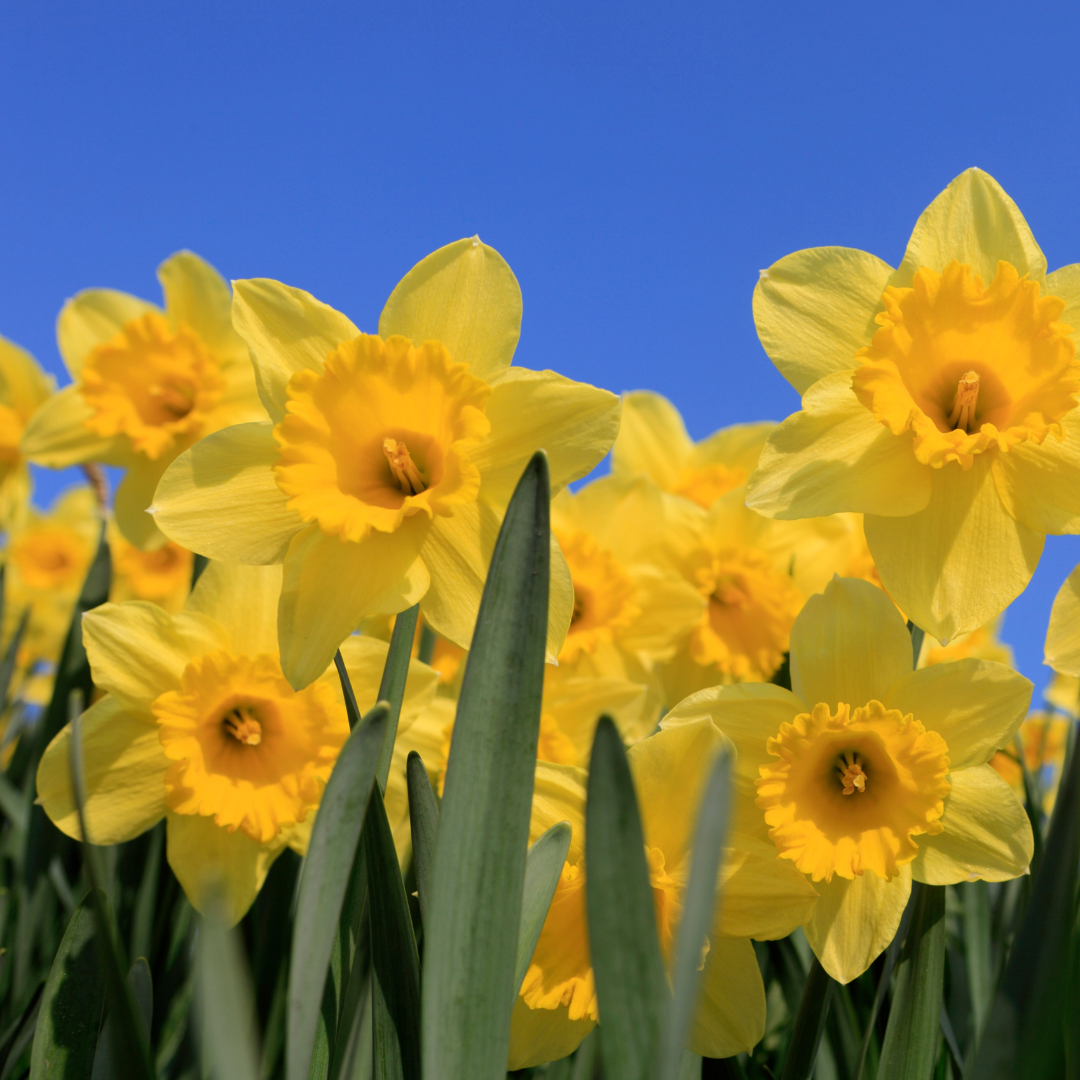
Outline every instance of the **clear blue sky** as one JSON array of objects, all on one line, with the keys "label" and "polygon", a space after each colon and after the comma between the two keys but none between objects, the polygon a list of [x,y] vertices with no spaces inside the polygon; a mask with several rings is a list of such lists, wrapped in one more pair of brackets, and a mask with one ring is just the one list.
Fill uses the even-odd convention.
[{"label": "clear blue sky", "polygon": [[[1075,54],[1080,9],[1062,4],[723,4],[543,3],[527,0],[464,4],[281,2],[7,2],[0,13],[0,333],[31,349],[49,370],[62,372],[52,328],[62,300],[84,287],[109,286],[156,299],[155,264],[179,247],[193,248],[231,278],[268,275],[305,288],[373,331],[384,297],[412,263],[443,243],[477,233],[505,255],[521,282],[526,307],[518,362],[620,390],[652,387],[676,402],[696,438],[735,421],[784,417],[799,404],[757,344],[749,304],[758,270],[794,249],[831,243],[866,248],[896,265],[918,213],[955,174],[973,164],[991,171],[1019,203],[1053,267],[1080,261],[1080,201],[1076,135],[1080,113]],[[1041,683],[1042,639],[1053,593],[1080,557],[1080,540],[1051,539],[1030,590],[1009,611],[1007,633],[1024,672]],[[50,498],[60,481],[38,474],[39,497]]]}]

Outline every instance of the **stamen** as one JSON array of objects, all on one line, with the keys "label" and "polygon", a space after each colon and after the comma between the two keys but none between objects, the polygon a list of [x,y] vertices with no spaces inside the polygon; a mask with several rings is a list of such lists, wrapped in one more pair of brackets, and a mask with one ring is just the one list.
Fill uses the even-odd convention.
[{"label": "stamen", "polygon": [[395,479],[402,492],[407,496],[422,493],[427,486],[412,459],[406,444],[402,441],[386,437],[383,444],[383,449]]},{"label": "stamen", "polygon": [[249,706],[237,706],[223,717],[222,724],[226,732],[241,743],[250,746],[258,746],[262,740],[262,731],[261,726]]},{"label": "stamen", "polygon": [[961,429],[970,433],[975,421],[975,412],[980,384],[980,378],[977,372],[972,370],[964,374],[959,381],[949,421],[953,429]]},{"label": "stamen", "polygon": [[842,794],[850,795],[856,792],[865,793],[866,783],[867,778],[859,762],[857,753],[848,752],[842,755],[841,761],[846,767],[839,781],[843,786]]}]

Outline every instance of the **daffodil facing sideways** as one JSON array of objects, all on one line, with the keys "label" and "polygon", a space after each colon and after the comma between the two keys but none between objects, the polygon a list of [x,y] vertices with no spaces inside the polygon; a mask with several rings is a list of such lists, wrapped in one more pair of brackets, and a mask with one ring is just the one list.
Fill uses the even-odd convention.
[{"label": "daffodil facing sideways", "polygon": [[953,181],[919,218],[898,270],[866,252],[839,247],[796,251],[762,273],[753,298],[758,334],[773,363],[803,397],[802,411],[787,419],[769,439],[748,489],[748,504],[771,517],[796,518],[845,511],[863,512],[870,550],[887,591],[915,623],[943,642],[987,623],[1024,589],[1039,560],[1046,533],[1080,533],[1080,379],[1073,328],[1080,325],[1080,264],[1051,272],[1019,209],[990,175],[972,168]]},{"label": "daffodil facing sideways", "polygon": [[[765,994],[751,939],[780,939],[809,918],[817,901],[815,889],[788,863],[776,858],[769,840],[743,833],[736,824],[729,834],[720,877],[722,899],[711,928],[704,957],[699,1004],[687,1046],[694,1052],[708,1057],[728,1057],[751,1048],[761,1039],[765,1024]],[[536,772],[530,841],[559,821],[568,821],[572,828],[570,851],[513,1013],[509,1069],[516,1069],[564,1057],[572,1052],[599,1020],[588,942],[585,898],[587,838],[583,833],[587,773],[579,767],[540,763]],[[696,723],[657,733],[632,746],[628,752],[639,803],[662,952],[669,963],[683,908],[698,804],[714,757],[729,741],[705,718]]]},{"label": "daffodil facing sideways", "polygon": [[778,854],[812,880],[822,898],[804,930],[825,971],[843,984],[861,975],[894,937],[914,880],[937,886],[978,879],[1001,882],[1027,872],[1033,849],[1032,833],[1023,807],[989,762],[998,748],[1009,744],[1026,713],[1032,683],[1000,664],[972,658],[912,670],[912,642],[903,619],[884,592],[861,580],[835,578],[821,595],[810,597],[791,632],[791,691],[765,683],[724,686],[702,691],[680,704],[661,723],[667,731],[708,717],[737,747],[736,773],[742,793],[736,814],[746,831],[769,835]]},{"label": "daffodil facing sideways", "polygon": [[[252,904],[274,859],[288,846],[304,854],[324,786],[350,729],[338,677],[333,667],[299,692],[283,678],[277,651],[276,611],[282,568],[209,564],[182,612],[172,615],[148,601],[104,605],[84,616],[83,633],[95,684],[107,692],[81,718],[87,798],[85,809],[87,830],[93,843],[114,844],[130,840],[165,818],[168,861],[193,905],[199,910],[210,893],[221,893],[230,919],[237,922]],[[37,775],[38,798],[51,820],[69,836],[80,837],[70,778],[70,727],[65,727],[45,751]],[[358,702],[364,710],[374,704],[388,647],[374,638],[352,637],[341,649]],[[432,697],[437,677],[429,667],[412,662],[400,723],[404,730]]]},{"label": "daffodil facing sideways", "polygon": [[64,305],[57,322],[58,345],[73,383],[52,396],[32,417],[21,442],[21,452],[34,463],[54,468],[99,462],[126,469],[114,501],[116,520],[126,538],[140,548],[154,548],[165,540],[146,511],[162,473],[180,452],[204,436],[225,426],[255,420],[262,416],[247,348],[231,327],[229,286],[210,265],[186,250],[170,257],[157,268],[165,300],[164,309],[125,293],[104,289],[85,290]]},{"label": "daffodil facing sideways", "polygon": [[[348,318],[302,291],[271,280],[235,281],[233,322],[249,346],[265,411],[261,422],[228,428],[203,440],[171,465],[155,495],[153,512],[163,532],[187,548],[226,562],[285,565],[279,620],[283,669],[298,689],[322,672],[339,644],[365,617],[401,611],[419,601],[425,620],[439,635],[468,647],[486,573],[506,505],[526,463],[539,448],[547,451],[553,492],[590,471],[610,448],[619,424],[618,398],[551,372],[510,367],[520,330],[521,294],[515,277],[499,254],[475,238],[443,247],[417,264],[394,289],[380,317],[378,335],[362,334]],[[570,622],[574,598],[565,562],[553,550],[548,652],[555,658]]]},{"label": "daffodil facing sideways", "polygon": [[0,529],[6,530],[17,524],[28,507],[32,485],[25,457],[20,446],[24,430],[31,417],[53,392],[52,381],[28,352],[0,336]]}]

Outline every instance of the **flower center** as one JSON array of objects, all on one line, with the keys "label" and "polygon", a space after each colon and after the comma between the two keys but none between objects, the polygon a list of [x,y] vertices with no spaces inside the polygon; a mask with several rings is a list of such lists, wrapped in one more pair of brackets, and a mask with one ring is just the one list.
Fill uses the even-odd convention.
[{"label": "flower center", "polygon": [[11,544],[10,555],[26,587],[38,590],[62,590],[80,587],[93,554],[85,543],[74,531],[57,525],[45,524],[24,532]]},{"label": "flower center", "polygon": [[756,796],[780,856],[789,859],[815,881],[832,879],[833,874],[850,879],[869,870],[888,881],[919,852],[914,836],[942,832],[943,800],[949,791],[947,746],[939,734],[928,730],[917,720],[872,700],[856,710],[841,702],[833,713],[827,704],[819,703],[811,712],[798,715],[767,742],[767,751],[779,760],[760,767]]},{"label": "flower center", "polygon": [[573,663],[581,656],[594,654],[602,645],[612,643],[622,630],[630,626],[642,612],[636,601],[638,589],[625,569],[611,553],[599,545],[591,534],[581,530],[557,530],[556,535],[568,564],[574,587],[574,603],[571,625],[559,657],[561,661]]},{"label": "flower center", "polygon": [[202,429],[208,413],[215,407],[225,386],[216,361],[193,330],[182,324],[174,329],[163,315],[150,312],[127,323],[113,338],[92,348],[84,361],[80,389],[93,414],[85,422],[98,436],[128,435],[135,450],[154,460],[173,447],[190,445]]},{"label": "flower center", "polygon": [[484,411],[492,389],[470,373],[468,365],[453,362],[444,346],[432,340],[416,347],[407,338],[361,335],[330,352],[322,373],[306,370],[293,374],[287,388],[287,416],[273,429],[280,453],[274,468],[277,485],[289,499],[288,505],[307,522],[317,522],[324,532],[352,541],[362,540],[373,530],[392,533],[408,518],[418,514],[451,516],[455,506],[476,500],[481,476],[468,454],[491,430]]},{"label": "flower center", "polygon": [[286,826],[305,820],[307,813],[318,806],[322,790],[349,731],[344,710],[328,688],[318,681],[298,693],[285,680],[275,655],[237,656],[216,650],[190,662],[183,673],[180,690],[163,693],[152,705],[165,755],[171,762],[166,778],[166,806],[175,813],[212,816],[216,824],[233,832],[239,827],[257,842],[268,843]]},{"label": "flower center", "polygon": [[872,344],[855,354],[860,366],[853,377],[853,389],[861,402],[896,435],[911,431],[917,460],[939,468],[951,460],[969,469],[976,455],[995,447],[1004,451],[1028,439],[1041,445],[1049,433],[1062,440],[1061,418],[1078,404],[1080,379],[1071,327],[1059,321],[1065,305],[1055,296],[1040,296],[1039,284],[1020,277],[1012,264],[1002,261],[989,288],[966,264],[951,262],[941,274],[924,267],[915,272],[911,289],[887,288]]},{"label": "flower center", "polygon": [[803,597],[789,576],[777,570],[768,555],[755,549],[727,548],[712,554],[708,565],[696,573],[699,591],[709,600],[701,621],[690,638],[690,655],[699,665],[716,667],[722,675],[738,680],[767,680],[779,667],[788,648],[791,627],[803,604]]},{"label": "flower center", "polygon": [[672,488],[673,492],[688,498],[707,509],[721,496],[746,482],[748,475],[745,469],[738,467],[732,468],[720,463],[714,463],[696,468],[683,469]]}]

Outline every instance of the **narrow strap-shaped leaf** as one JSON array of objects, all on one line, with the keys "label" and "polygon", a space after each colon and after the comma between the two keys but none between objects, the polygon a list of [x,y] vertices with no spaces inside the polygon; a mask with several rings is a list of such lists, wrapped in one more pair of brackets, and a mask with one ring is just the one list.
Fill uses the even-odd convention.
[{"label": "narrow strap-shaped leaf", "polygon": [[423,761],[417,752],[409,751],[406,770],[413,856],[413,869],[416,881],[422,924],[427,926],[431,881],[431,873],[438,827],[439,809]]},{"label": "narrow strap-shaped leaf", "polygon": [[525,469],[509,505],[493,553],[461,689],[440,814],[425,935],[422,1010],[422,1045],[425,1080],[502,1080],[506,1072],[516,952],[540,718],[547,627],[550,566],[550,487],[546,455],[537,453]]},{"label": "narrow strap-shaped leaf", "polygon": [[1039,868],[1031,885],[1031,895],[1000,985],[992,1003],[971,1074],[981,1080],[1003,1080],[1018,1076],[1031,1080],[1058,1075],[1053,1072],[1064,1053],[1064,1024],[1076,1024],[1076,1017],[1063,1012],[1069,993],[1069,971],[1076,915],[1075,901],[1080,850],[1080,756],[1074,744],[1063,772]]},{"label": "narrow strap-shaped leaf", "polygon": [[417,658],[424,663],[430,664],[433,658],[435,648],[437,641],[437,636],[433,630],[425,622],[422,626],[420,640],[418,648]]},{"label": "narrow strap-shaped leaf", "polygon": [[915,883],[913,887],[917,892],[911,921],[900,955],[891,1007],[876,1080],[929,1080],[936,1059],[942,1004],[945,955],[945,887]]},{"label": "narrow strap-shaped leaf", "polygon": [[[153,1003],[152,977],[146,958],[138,958],[128,973],[127,983],[135,1004],[136,1018],[146,1043],[149,1045]],[[113,1029],[115,1025],[113,1015],[108,1015],[102,1028],[95,1055],[91,1080],[125,1080],[113,1046]]]},{"label": "narrow strap-shaped leaf", "polygon": [[660,1046],[661,1029],[669,1011],[667,980],[657,933],[655,907],[636,795],[626,753],[613,720],[604,715],[596,728],[590,763],[586,804],[586,899],[589,940],[599,1009],[603,1019],[600,1031],[604,1073],[625,1080],[651,1080],[655,1076]]},{"label": "narrow strap-shaped leaf", "polygon": [[377,774],[381,793],[385,791],[392,760],[393,751],[411,658],[419,609],[417,604],[396,616],[390,644],[380,684],[378,700],[387,702],[389,706],[387,733],[379,763]]},{"label": "narrow strap-shaped leaf", "polygon": [[26,1048],[31,1042],[35,1035],[40,1004],[45,983],[40,981],[22,1012],[8,1027],[0,1038],[0,1080],[7,1080]]},{"label": "narrow strap-shaped leaf", "polygon": [[671,1009],[663,1032],[659,1076],[663,1080],[678,1080],[683,1063],[685,1042],[689,1033],[698,1001],[702,950],[719,904],[718,880],[728,827],[731,799],[729,753],[722,751],[712,766],[698,813],[693,842],[691,867],[675,949]]},{"label": "narrow strap-shaped leaf", "polygon": [[569,822],[559,822],[542,834],[530,848],[527,854],[514,981],[514,997],[516,998],[526,974],[566,861],[572,834]]},{"label": "narrow strap-shaped leaf", "polygon": [[420,969],[410,912],[392,835],[380,793],[375,788],[365,822],[363,838],[368,867],[373,999],[373,1058],[374,1080],[420,1080]]},{"label": "narrow strap-shaped leaf", "polygon": [[815,956],[808,973],[790,1041],[781,1080],[808,1080],[812,1075],[835,984]]},{"label": "narrow strap-shaped leaf", "polygon": [[983,1029],[994,991],[989,886],[984,880],[961,883],[958,888],[963,904],[963,931],[965,962],[971,1006],[972,1019],[976,1040]]},{"label": "narrow strap-shaped leaf", "polygon": [[89,1076],[93,1064],[104,999],[104,983],[93,940],[95,931],[94,898],[88,894],[74,911],[52,964],[42,998],[31,1054],[30,1080],[63,1080],[70,1076]]},{"label": "narrow strap-shaped leaf", "polygon": [[387,724],[388,709],[385,703],[378,703],[347,738],[324,791],[312,831],[298,889],[291,955],[286,1052],[286,1080],[308,1080],[309,1068],[336,930],[361,834]]},{"label": "narrow strap-shaped leaf", "polygon": [[11,639],[0,663],[0,708],[6,707],[8,700],[8,693],[15,668],[20,645],[28,625],[31,612],[29,605],[24,611],[20,619],[15,633]]}]

